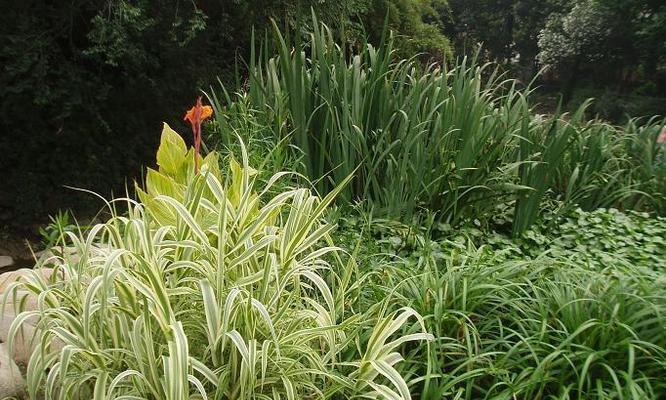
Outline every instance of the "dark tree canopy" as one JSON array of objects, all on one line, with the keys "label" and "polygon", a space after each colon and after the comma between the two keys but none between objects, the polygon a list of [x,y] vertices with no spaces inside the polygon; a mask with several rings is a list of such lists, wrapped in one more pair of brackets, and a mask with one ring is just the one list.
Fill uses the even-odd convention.
[{"label": "dark tree canopy", "polygon": [[[666,2],[655,0],[450,0],[450,21],[445,27],[448,36],[452,38],[458,55],[476,53],[478,44],[482,45],[481,55],[485,60],[498,61],[523,80],[528,81],[544,67],[547,71],[540,83],[563,92],[565,100],[582,100],[586,97],[596,97],[598,101],[593,108],[605,118],[620,119],[627,113],[634,116],[661,113],[666,106],[666,22]],[[612,96],[618,100],[609,100]]]}]

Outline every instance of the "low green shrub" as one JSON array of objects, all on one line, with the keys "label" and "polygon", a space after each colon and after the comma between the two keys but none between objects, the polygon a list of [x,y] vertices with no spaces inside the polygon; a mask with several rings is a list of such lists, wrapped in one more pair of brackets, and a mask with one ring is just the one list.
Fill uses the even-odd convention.
[{"label": "low green shrub", "polygon": [[532,228],[518,237],[510,236],[507,225],[511,219],[511,215],[500,207],[490,221],[495,225],[483,226],[479,220],[469,221],[462,225],[454,227],[434,221],[432,217],[408,224],[382,219],[369,220],[362,217],[362,213],[354,212],[340,220],[341,231],[337,234],[340,242],[352,247],[355,240],[360,240],[367,244],[361,254],[369,256],[384,252],[407,258],[419,257],[425,247],[438,262],[450,257],[452,251],[465,251],[470,246],[489,253],[496,259],[506,261],[521,261],[532,260],[545,256],[578,264],[592,270],[599,270],[612,266],[628,265],[663,272],[666,265],[666,218],[632,211],[621,212],[615,209],[598,209],[588,212],[578,208],[564,213],[552,212],[544,214]]},{"label": "low green shrub", "polygon": [[484,231],[485,227],[473,223],[459,228],[435,222],[433,218],[421,220],[416,226],[384,220],[370,220],[361,214],[341,218],[338,240],[351,246],[356,241],[371,245],[371,252],[359,252],[360,268],[373,272],[373,289],[368,289],[368,298],[387,292],[394,293],[398,304],[411,306],[422,314],[427,328],[437,339],[421,346],[405,346],[406,362],[400,366],[401,373],[414,383],[413,393],[423,399],[440,398],[471,399],[589,399],[654,399],[666,396],[666,336],[666,292],[664,282],[666,220],[643,214],[604,210],[589,212],[576,210],[563,217],[548,216],[519,238]]},{"label": "low green shrub", "polygon": [[666,266],[666,218],[651,216],[647,213],[621,212],[615,209],[599,209],[589,212],[577,209],[561,217],[553,216],[544,218],[542,223],[535,226],[516,241],[525,256],[535,257],[546,252],[555,257],[564,257],[570,260],[599,268],[621,261],[629,265],[650,267],[663,271]]},{"label": "low green shrub", "polygon": [[426,376],[420,387],[421,398],[498,399],[523,398],[565,399],[582,398],[611,399],[656,399],[666,395],[666,383],[663,379],[666,368],[666,339],[663,334],[666,324],[666,300],[662,276],[640,267],[612,267],[599,271],[589,270],[583,265],[560,258],[541,257],[530,261],[499,261],[491,254],[469,250],[458,254],[456,262],[424,263],[415,269],[401,267],[382,277],[387,286],[398,285],[401,278],[407,280],[400,292],[404,300],[424,315],[427,327],[437,338],[435,342],[412,350],[405,358],[410,361],[400,367],[406,377]]}]

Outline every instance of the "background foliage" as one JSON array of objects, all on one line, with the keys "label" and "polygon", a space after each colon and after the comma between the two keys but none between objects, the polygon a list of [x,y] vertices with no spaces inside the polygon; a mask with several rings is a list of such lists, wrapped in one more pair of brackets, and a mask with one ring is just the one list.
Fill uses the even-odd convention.
[{"label": "background foliage", "polygon": [[[610,120],[621,121],[626,115],[635,116],[662,114],[666,104],[666,50],[664,20],[666,16],[666,6],[658,0],[544,0],[506,0],[498,1],[476,0],[450,0],[451,19],[445,30],[455,44],[456,50],[469,54],[474,52],[478,43],[483,43],[485,58],[498,60],[512,70],[522,79],[527,81],[543,67],[550,67],[540,82],[545,88],[544,93],[562,92],[566,101],[578,105],[587,97],[595,97],[599,103],[590,110]],[[576,97],[577,91],[584,91],[585,95]]]},{"label": "background foliage", "polygon": [[2,67],[0,78],[0,169],[3,175],[3,187],[0,191],[0,222],[16,228],[24,228],[35,219],[42,220],[62,206],[81,208],[89,200],[61,186],[68,185],[87,188],[106,194],[113,190],[122,194],[126,177],[139,176],[140,166],[149,160],[159,137],[155,134],[161,120],[178,126],[179,116],[200,88],[220,77],[226,81],[249,54],[253,26],[259,34],[269,27],[272,18],[283,31],[292,31],[309,21],[311,8],[351,45],[364,36],[362,26],[367,25],[370,35],[380,37],[386,15],[406,46],[404,54],[419,50],[437,57],[451,54],[446,39],[439,31],[441,25],[432,2],[399,0],[291,1],[264,0],[260,1],[102,0],[88,1],[79,0],[71,2],[22,1],[4,5],[0,18],[0,63]]},{"label": "background foliage", "polygon": [[[456,57],[476,54],[481,43],[480,62],[495,61],[523,86],[543,67],[547,67],[532,96],[547,113],[554,113],[559,93],[564,94],[564,109],[576,110],[589,96],[597,99],[586,110],[586,117],[597,115],[616,122],[628,116],[660,115],[666,107],[666,6],[658,0],[501,0],[342,0],[235,1],[213,0],[188,1],[174,0],[78,0],[71,2],[26,1],[4,5],[0,18],[2,72],[0,76],[0,169],[4,177],[0,198],[0,224],[28,231],[33,221],[41,221],[62,207],[99,209],[84,196],[62,187],[66,185],[89,188],[104,194],[124,192],[125,181],[139,175],[157,142],[156,121],[165,121],[179,127],[179,116],[199,90],[220,79],[237,90],[247,77],[243,60],[249,62],[254,26],[257,39],[270,29],[272,18],[282,33],[293,38],[311,29],[310,9],[333,30],[334,40],[358,52],[367,38],[376,45],[387,27],[394,32],[394,59],[416,57],[419,63],[451,64]],[[233,83],[238,68],[241,80]]]}]

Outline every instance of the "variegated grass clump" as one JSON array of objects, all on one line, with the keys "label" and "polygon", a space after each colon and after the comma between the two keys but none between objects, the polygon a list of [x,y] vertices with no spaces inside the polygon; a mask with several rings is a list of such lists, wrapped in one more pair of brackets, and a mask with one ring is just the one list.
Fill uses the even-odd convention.
[{"label": "variegated grass clump", "polygon": [[[32,398],[69,399],[81,397],[139,399],[219,399],[410,398],[408,385],[393,366],[402,359],[397,351],[405,342],[432,339],[424,332],[422,318],[409,307],[388,315],[381,303],[364,310],[355,309],[355,296],[362,281],[352,259],[345,264],[327,235],[333,228],[321,219],[340,187],[321,199],[306,189],[294,188],[266,199],[270,186],[289,173],[277,173],[257,192],[256,172],[247,165],[247,154],[243,148],[242,165],[231,159],[229,177],[221,175],[216,152],[198,161],[200,172],[193,173],[194,151],[188,151],[181,137],[165,125],[157,158],[159,170],[148,170],[145,191],[139,190],[139,201],[119,198],[108,205],[113,211],[117,202],[127,203],[127,213],[113,212],[108,222],[96,225],[84,235],[67,234],[62,243],[76,248],[79,260],[63,258],[58,263],[64,279],[50,283],[35,272],[27,284],[16,283],[11,289],[28,290],[40,299],[38,310],[21,312],[12,327],[15,333],[23,321],[38,318],[37,344],[27,370],[28,391]],[[62,352],[48,346],[54,339],[63,342]],[[412,317],[418,322],[412,327],[405,326]]]}]

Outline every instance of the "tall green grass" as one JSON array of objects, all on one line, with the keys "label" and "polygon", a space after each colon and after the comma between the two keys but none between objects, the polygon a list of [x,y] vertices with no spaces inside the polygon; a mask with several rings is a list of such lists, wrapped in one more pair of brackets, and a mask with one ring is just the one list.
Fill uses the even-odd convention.
[{"label": "tall green grass", "polygon": [[399,367],[406,379],[415,381],[414,394],[423,399],[445,398],[458,399],[656,399],[666,397],[666,292],[663,286],[663,276],[649,267],[627,264],[617,261],[598,271],[567,261],[566,256],[555,258],[543,256],[533,260],[508,260],[499,252],[453,243],[453,254],[438,255],[427,242],[421,244],[408,259],[377,270],[375,283],[398,296],[400,304],[410,304],[423,315],[427,328],[437,339],[425,345],[406,348],[408,362]]},{"label": "tall green grass", "polygon": [[454,66],[436,64],[424,66],[413,60],[396,60],[390,37],[376,47],[366,42],[352,51],[337,44],[327,26],[317,23],[315,18],[314,28],[305,39],[284,37],[277,29],[263,40],[263,45],[252,50],[246,85],[235,95],[223,86],[210,92],[210,98],[215,108],[219,126],[234,126],[247,119],[239,110],[251,113],[257,136],[274,143],[273,154],[282,162],[287,159],[296,160],[299,170],[312,179],[319,179],[318,190],[327,191],[351,174],[355,177],[340,195],[347,201],[364,200],[373,208],[389,216],[408,218],[421,209],[433,210],[441,221],[453,223],[490,214],[497,204],[516,205],[514,233],[524,232],[535,220],[545,197],[558,197],[592,207],[603,205],[664,211],[664,172],[657,174],[656,155],[665,150],[656,144],[656,132],[664,122],[653,119],[640,126],[635,120],[622,129],[599,123],[588,123],[584,120],[586,104],[571,115],[559,113],[545,117],[535,117],[529,103],[530,89],[522,89],[519,82],[507,78],[492,65],[478,65],[474,59],[464,59]]},{"label": "tall green grass", "polygon": [[619,127],[595,121],[582,125],[583,134],[574,135],[572,144],[557,169],[555,186],[559,193],[564,193],[563,199],[577,204],[587,210],[602,207],[614,207],[623,209],[648,210],[655,211],[662,215],[666,212],[666,166],[664,162],[666,153],[666,145],[657,143],[659,133],[666,122],[655,117],[649,120],[631,119],[625,126]]}]

